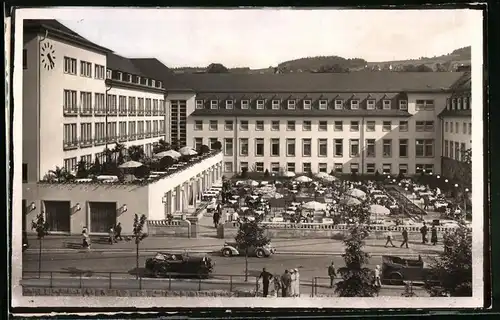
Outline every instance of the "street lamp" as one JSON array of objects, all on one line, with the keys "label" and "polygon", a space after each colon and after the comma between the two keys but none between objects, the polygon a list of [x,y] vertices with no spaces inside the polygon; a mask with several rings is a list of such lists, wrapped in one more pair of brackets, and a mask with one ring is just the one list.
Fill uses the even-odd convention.
[{"label": "street lamp", "polygon": [[465,188],[464,201],[464,212],[465,218],[467,214],[466,210],[467,208],[466,209],[467,201],[467,194],[469,191],[469,189],[467,188]]}]

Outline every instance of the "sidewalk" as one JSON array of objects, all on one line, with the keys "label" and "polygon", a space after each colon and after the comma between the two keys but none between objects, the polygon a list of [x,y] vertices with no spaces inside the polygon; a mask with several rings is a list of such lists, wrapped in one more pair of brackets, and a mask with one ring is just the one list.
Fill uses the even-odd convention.
[{"label": "sidewalk", "polygon": [[[220,251],[225,241],[233,241],[230,239],[220,239],[207,237],[199,238],[150,237],[143,240],[140,245],[141,252],[154,252],[158,251],[181,252],[186,251],[193,253],[210,253]],[[272,245],[277,249],[277,254],[302,255],[321,255],[340,254],[344,253],[344,245],[341,240],[325,239],[272,239]],[[419,254],[426,255],[433,255],[442,252],[442,245],[433,246],[429,245],[423,245],[415,241],[410,240],[409,249],[399,247],[400,241],[394,239],[395,248],[384,248],[385,240],[377,240],[374,239],[366,241],[365,251],[373,255],[382,255],[386,254],[406,256],[406,255],[415,256]],[[43,252],[52,252],[56,253],[75,252],[81,250],[81,236],[48,236],[43,240],[42,249]],[[134,252],[136,247],[134,241],[121,241],[115,244],[111,245],[105,241],[100,241],[96,238],[92,238],[92,251],[99,252]],[[30,246],[27,252],[32,253],[38,252],[39,242],[35,237],[32,236],[28,239]]]}]

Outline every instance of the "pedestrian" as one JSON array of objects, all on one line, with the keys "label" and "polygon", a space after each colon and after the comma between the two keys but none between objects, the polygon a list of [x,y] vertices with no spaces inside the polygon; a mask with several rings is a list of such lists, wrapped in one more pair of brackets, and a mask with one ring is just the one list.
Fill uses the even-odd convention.
[{"label": "pedestrian", "polygon": [[422,243],[425,244],[427,243],[427,236],[428,228],[425,222],[424,220],[423,225],[420,229],[420,230],[422,237]]},{"label": "pedestrian", "polygon": [[431,228],[431,241],[432,245],[436,245],[438,241],[437,230],[436,226],[434,224]]},{"label": "pedestrian", "polygon": [[336,276],[336,271],[335,266],[333,260],[328,268],[328,274],[330,278],[330,288],[333,288],[333,284],[335,279],[337,275]]},{"label": "pedestrian", "polygon": [[219,219],[220,217],[219,215],[219,211],[215,211],[213,215],[213,219],[214,227],[217,228]]},{"label": "pedestrian", "polygon": [[112,246],[113,243],[116,243],[115,235],[114,230],[113,228],[110,228],[109,233],[109,242]]},{"label": "pedestrian", "polygon": [[83,243],[83,248],[90,250],[91,243],[90,242],[90,238],[88,234],[87,228],[85,226],[82,231]]},{"label": "pedestrian", "polygon": [[386,235],[386,241],[385,246],[386,248],[388,244],[391,244],[392,247],[396,247],[395,246],[392,241],[393,236],[392,233],[391,229],[389,229]]},{"label": "pedestrian", "polygon": [[297,268],[295,268],[294,271],[296,279],[295,282],[295,295],[296,297],[300,297],[300,276],[299,272]]},{"label": "pedestrian", "polygon": [[267,297],[269,292],[269,283],[273,276],[271,273],[267,272],[266,268],[263,268],[263,270],[260,275],[259,277],[259,281],[262,277],[263,289],[263,297]]},{"label": "pedestrian", "polygon": [[288,269],[286,269],[284,273],[281,277],[281,285],[282,297],[287,297],[290,289],[291,277]]},{"label": "pedestrian", "polygon": [[282,291],[281,281],[279,275],[275,275],[273,276],[274,290],[274,297],[278,297],[280,292],[281,289]]},{"label": "pedestrian", "polygon": [[122,229],[121,223],[119,222],[115,227],[115,239],[118,240],[118,238],[121,242],[123,239],[121,235]]},{"label": "pedestrian", "polygon": [[375,275],[374,283],[375,287],[381,288],[381,280],[380,269],[380,265],[377,265],[375,269]]},{"label": "pedestrian", "polygon": [[295,271],[294,269],[290,269],[291,280],[290,287],[290,292],[289,296],[291,297],[295,297],[296,295],[295,288],[296,290],[296,280],[297,280]]},{"label": "pedestrian", "polygon": [[402,242],[400,247],[403,247],[403,245],[406,245],[406,248],[408,248],[408,232],[405,227],[405,229],[403,229],[402,234],[403,238],[403,242]]}]

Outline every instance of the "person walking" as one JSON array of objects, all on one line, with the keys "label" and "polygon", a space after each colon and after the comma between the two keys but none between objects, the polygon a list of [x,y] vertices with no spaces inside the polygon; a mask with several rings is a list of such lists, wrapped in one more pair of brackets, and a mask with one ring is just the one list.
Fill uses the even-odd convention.
[{"label": "person walking", "polygon": [[87,228],[84,227],[82,231],[83,243],[83,248],[90,250],[91,245],[90,238],[88,233]]},{"label": "person walking", "polygon": [[337,275],[336,276],[336,271],[335,266],[333,260],[328,268],[328,275],[330,278],[330,288],[333,288],[334,281]]},{"label": "person walking", "polygon": [[392,247],[396,247],[395,246],[392,241],[393,236],[392,233],[391,229],[389,229],[386,235],[386,241],[385,246],[386,248],[388,244],[391,244]]},{"label": "person walking", "polygon": [[219,215],[219,211],[215,211],[213,215],[213,219],[214,227],[217,228],[220,217]]},{"label": "person walking", "polygon": [[121,242],[123,239],[121,235],[122,229],[121,223],[119,222],[115,227],[115,239],[118,240],[118,238]]},{"label": "person walking", "polygon": [[432,245],[436,245],[438,241],[437,230],[436,226],[434,224],[431,228],[431,241]]},{"label": "person walking", "polygon": [[403,247],[405,244],[407,249],[408,247],[408,232],[405,227],[405,229],[403,229],[402,234],[403,238],[403,242],[401,243],[400,247]]},{"label": "person walking", "polygon": [[297,278],[296,277],[295,271],[294,269],[290,269],[291,280],[290,287],[290,292],[289,296],[291,297],[295,297],[296,293],[295,291],[296,287],[296,282]]},{"label": "person walking", "polygon": [[287,268],[281,278],[281,285],[282,297],[287,297],[289,293],[291,281],[291,276],[288,269]]},{"label": "person walking", "polygon": [[423,225],[420,229],[420,232],[422,236],[422,244],[426,244],[427,242],[427,238],[428,228],[425,222],[424,220]]},{"label": "person walking", "polygon": [[269,293],[269,285],[270,281],[273,277],[273,275],[271,273],[267,272],[266,268],[263,268],[263,269],[258,279],[262,279],[263,287],[263,297],[267,297]]},{"label": "person walking", "polygon": [[274,297],[278,297],[280,292],[281,289],[282,291],[282,287],[280,277],[279,275],[275,275],[273,276],[274,290]]},{"label": "person walking", "polygon": [[299,271],[296,267],[294,270],[295,278],[295,295],[296,297],[300,297],[300,276]]},{"label": "person walking", "polygon": [[[381,288],[381,280],[380,269],[380,265],[377,265],[374,271],[374,283],[375,287]],[[378,297],[378,292],[377,295]]]},{"label": "person walking", "polygon": [[112,245],[117,242],[115,238],[115,233],[113,228],[110,228],[109,231],[109,243]]}]

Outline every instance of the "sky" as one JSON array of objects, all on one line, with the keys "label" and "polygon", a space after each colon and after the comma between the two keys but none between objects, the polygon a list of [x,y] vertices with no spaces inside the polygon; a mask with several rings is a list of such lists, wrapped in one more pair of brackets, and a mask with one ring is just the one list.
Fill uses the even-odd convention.
[{"label": "sky", "polygon": [[362,58],[370,62],[376,62],[434,56],[449,53],[458,48],[471,45],[475,28],[481,23],[471,10],[352,10],[242,9],[227,10],[199,9],[123,9],[74,8],[45,10],[43,16],[49,15],[89,40],[114,51],[120,55],[132,58],[155,57],[170,67],[194,66],[204,67],[212,63],[221,63],[227,67],[266,68],[288,60],[310,56],[335,55],[347,58]]}]

